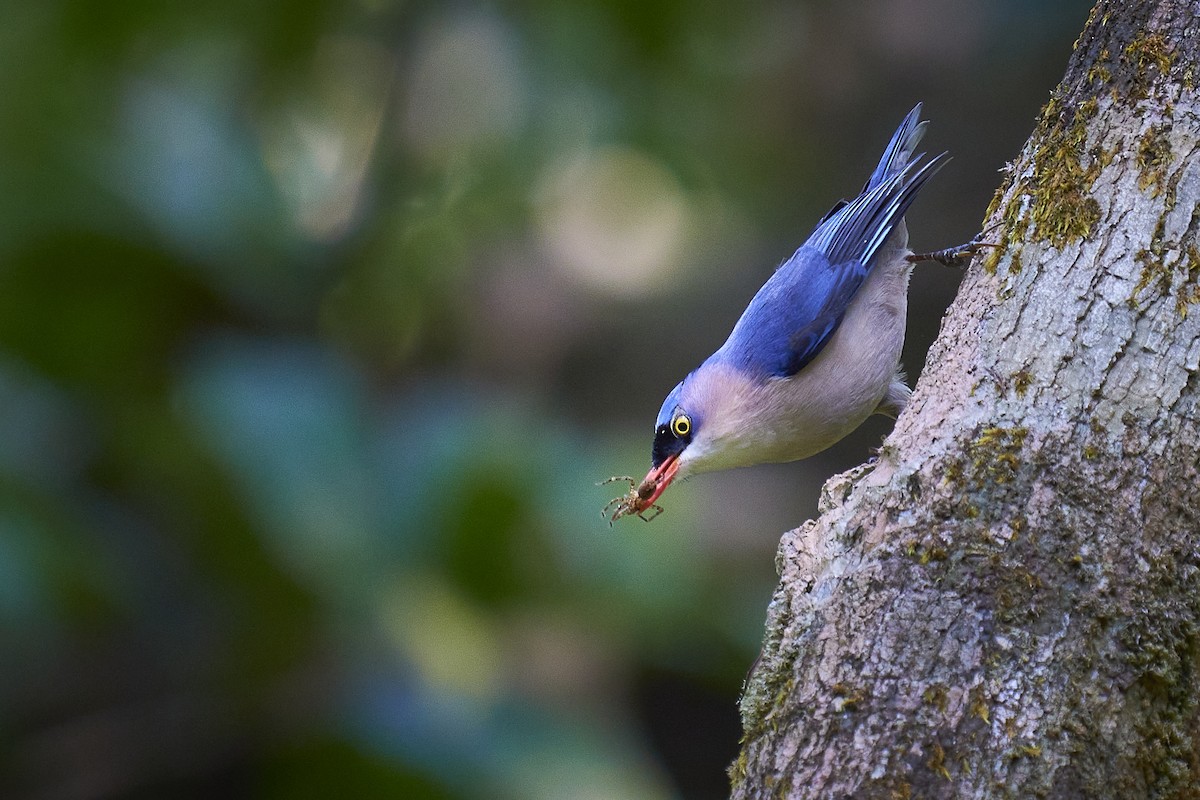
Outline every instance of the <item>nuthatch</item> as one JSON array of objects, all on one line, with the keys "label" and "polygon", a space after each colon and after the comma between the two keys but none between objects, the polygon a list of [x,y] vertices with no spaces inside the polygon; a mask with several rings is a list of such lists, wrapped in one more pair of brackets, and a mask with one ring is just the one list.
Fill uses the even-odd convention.
[{"label": "nuthatch", "polygon": [[723,345],[668,393],[655,423],[651,472],[620,502],[613,519],[655,508],[655,502],[673,480],[691,474],[768,462],[784,462],[810,457],[841,440],[875,412],[896,418],[911,395],[899,363],[905,334],[909,276],[914,262],[932,259],[949,264],[985,245],[977,240],[965,246],[916,256],[909,250],[904,215],[922,187],[946,162],[945,152],[921,165],[924,154],[913,155],[928,123],[921,121],[919,103],[900,124],[861,193],[851,201],[841,201],[822,219],[806,242],[776,271],[753,298]]}]

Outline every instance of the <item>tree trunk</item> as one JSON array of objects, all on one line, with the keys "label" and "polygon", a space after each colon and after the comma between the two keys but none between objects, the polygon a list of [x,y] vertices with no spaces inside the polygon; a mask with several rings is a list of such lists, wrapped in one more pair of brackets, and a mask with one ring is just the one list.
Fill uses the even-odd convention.
[{"label": "tree trunk", "polygon": [[999,249],[975,261],[942,327],[914,396],[875,462],[830,480],[823,493],[820,518],[784,535],[776,561],[782,579],[769,608],[764,651],[742,697],[743,749],[731,771],[734,797],[1200,798],[1200,327],[1200,103],[1194,86],[1200,43],[1200,0],[1099,1],[1085,26],[1065,75],[986,216]]}]

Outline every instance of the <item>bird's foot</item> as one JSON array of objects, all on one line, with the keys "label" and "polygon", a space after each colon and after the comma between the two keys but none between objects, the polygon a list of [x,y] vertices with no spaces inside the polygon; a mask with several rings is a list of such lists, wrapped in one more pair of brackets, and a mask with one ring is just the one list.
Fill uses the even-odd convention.
[{"label": "bird's foot", "polygon": [[924,253],[914,253],[907,256],[907,260],[911,263],[926,261],[934,261],[947,267],[954,268],[964,268],[969,259],[984,249],[1000,247],[999,243],[987,241],[987,237],[994,231],[997,225],[993,225],[980,233],[970,241],[962,245]]}]

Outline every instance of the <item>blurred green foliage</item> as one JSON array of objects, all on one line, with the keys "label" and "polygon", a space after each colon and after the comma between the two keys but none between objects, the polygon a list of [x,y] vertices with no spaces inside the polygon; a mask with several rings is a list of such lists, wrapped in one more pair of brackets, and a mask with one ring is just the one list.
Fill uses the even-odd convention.
[{"label": "blurred green foliage", "polygon": [[[168,3],[19,0],[6,5],[0,30],[0,693],[0,796],[36,798],[215,797],[643,798],[720,797],[738,733],[734,700],[758,646],[778,533],[810,516],[823,478],[858,461],[888,428],[882,422],[811,462],[701,478],[669,491],[661,519],[608,525],[596,512],[622,488],[596,481],[646,469],[651,423],[663,393],[719,343],[753,291],[833,200],[856,189],[900,116],[921,98],[933,123],[928,145],[957,155],[911,213],[914,244],[936,248],[972,237],[1003,162],[1014,155],[1063,66],[1088,4],[1007,0],[746,4],[608,1],[438,4],[387,0]],[[914,281],[909,368],[915,372],[955,287],[950,273],[925,270]]]}]

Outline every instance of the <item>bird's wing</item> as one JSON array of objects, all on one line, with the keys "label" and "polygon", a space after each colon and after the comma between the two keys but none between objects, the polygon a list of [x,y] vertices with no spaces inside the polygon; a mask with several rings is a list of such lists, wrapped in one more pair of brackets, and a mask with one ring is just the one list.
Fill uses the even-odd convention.
[{"label": "bird's wing", "polygon": [[878,252],[897,226],[921,187],[946,161],[943,153],[919,168],[920,155],[891,176],[832,213],[816,229],[805,244],[772,276],[751,302],[718,355],[745,369],[783,377],[795,374],[816,357],[838,327],[851,301],[874,265]]}]

